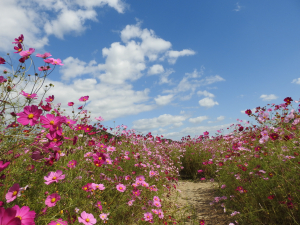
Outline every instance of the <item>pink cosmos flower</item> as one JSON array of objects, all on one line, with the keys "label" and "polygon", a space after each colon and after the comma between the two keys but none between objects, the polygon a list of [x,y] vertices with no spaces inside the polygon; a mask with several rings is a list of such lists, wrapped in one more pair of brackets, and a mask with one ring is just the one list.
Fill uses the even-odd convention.
[{"label": "pink cosmos flower", "polygon": [[20,218],[16,217],[16,210],[11,208],[4,209],[3,207],[0,207],[0,224],[3,225],[21,225],[21,222]]},{"label": "pink cosmos flower", "polygon": [[24,206],[21,208],[17,205],[16,205],[12,207],[15,211],[16,209],[16,213],[15,217],[18,217],[21,221],[21,225],[30,225],[34,224],[34,221],[36,213],[35,211],[30,211],[30,208],[28,206]]},{"label": "pink cosmos flower", "polygon": [[126,186],[125,186],[122,184],[118,184],[116,187],[118,191],[123,192],[126,190]]},{"label": "pink cosmos flower", "polygon": [[30,94],[23,91],[20,93],[27,98],[33,99],[37,99],[37,96],[36,98],[37,94],[36,93]]},{"label": "pink cosmos flower", "polygon": [[153,205],[157,207],[161,207],[161,205],[159,201],[155,201],[154,200]]},{"label": "pink cosmos flower", "polygon": [[144,217],[145,221],[148,221],[153,219],[152,213],[150,212],[146,212],[148,213],[144,213]]},{"label": "pink cosmos flower", "polygon": [[55,193],[52,194],[48,196],[47,197],[45,201],[45,203],[48,207],[52,207],[56,205],[56,202],[60,200],[61,199],[60,195],[59,195]]},{"label": "pink cosmos flower", "polygon": [[53,61],[53,58],[48,58],[50,59],[44,59],[44,62],[47,63],[51,63],[52,65]]},{"label": "pink cosmos flower", "polygon": [[108,220],[107,216],[111,213],[104,214],[106,213],[103,213],[98,216],[101,218],[104,222],[104,220]]},{"label": "pink cosmos flower", "polygon": [[35,50],[34,48],[29,48],[29,50],[23,51],[22,50],[19,54],[23,57],[26,57],[31,55],[31,53],[32,55]]},{"label": "pink cosmos flower", "polygon": [[62,175],[62,171],[60,170],[55,171],[57,172],[52,172],[48,173],[48,176],[44,176],[44,178],[46,181],[47,182],[43,182],[48,185],[54,182],[56,182],[57,184],[58,180],[61,180],[65,178],[65,175]]},{"label": "pink cosmos flower", "polygon": [[6,193],[6,197],[7,203],[11,202],[16,199],[18,192],[19,194],[20,188],[20,187],[18,183],[15,183],[9,190],[7,194]]},{"label": "pink cosmos flower", "polygon": [[91,225],[96,224],[97,220],[94,218],[93,214],[89,214],[84,211],[81,213],[81,217],[78,217],[78,221],[81,223],[85,224],[86,225]]},{"label": "pink cosmos flower", "polygon": [[74,102],[68,102],[68,106],[73,106],[74,104]]},{"label": "pink cosmos flower", "polygon": [[16,120],[23,125],[27,125],[30,124],[30,126],[33,126],[39,123],[37,120],[38,120],[40,116],[43,112],[41,109],[38,109],[38,106],[34,105],[30,105],[32,106],[28,106],[24,107],[24,111],[20,113],[17,113],[18,116],[21,116]]},{"label": "pink cosmos flower", "polygon": [[51,114],[47,114],[45,118],[45,116],[41,116],[40,119],[43,124],[42,127],[47,128],[51,131],[56,131],[56,128],[61,125],[63,119],[63,121],[65,120],[61,117],[60,116],[56,117],[54,116],[56,115]]},{"label": "pink cosmos flower", "polygon": [[67,221],[63,221],[61,218],[54,221],[52,221],[47,225],[68,225],[68,222]]},{"label": "pink cosmos flower", "polygon": [[92,183],[92,187],[94,190],[99,189],[100,190],[104,190],[105,188],[103,184],[98,184]]},{"label": "pink cosmos flower", "polygon": [[89,96],[84,96],[80,98],[79,101],[87,101],[89,98]]},{"label": "pink cosmos flower", "polygon": [[70,162],[69,160],[68,167],[73,168],[75,168],[77,164],[77,161],[75,160],[71,160]]},{"label": "pink cosmos flower", "polygon": [[164,215],[162,209],[159,209],[158,212],[159,218],[162,219],[164,218]]},{"label": "pink cosmos flower", "polygon": [[98,201],[96,206],[98,207],[101,212],[102,208],[101,201]]},{"label": "pink cosmos flower", "polygon": [[136,200],[130,200],[128,203],[129,206],[132,206],[134,201]]},{"label": "pink cosmos flower", "polygon": [[44,100],[49,103],[49,102],[53,102],[54,98],[54,95],[50,96],[49,97]]},{"label": "pink cosmos flower", "polygon": [[158,196],[154,196],[153,199],[153,201],[159,201],[160,203],[160,198]]},{"label": "pink cosmos flower", "polygon": [[7,168],[9,166],[10,162],[7,162],[3,164],[3,161],[0,161],[0,172]]},{"label": "pink cosmos flower", "polygon": [[136,181],[141,181],[141,182],[145,180],[145,177],[142,175],[140,175],[136,177]]},{"label": "pink cosmos flower", "polygon": [[52,59],[52,63],[50,64],[55,65],[65,65],[63,64],[62,64],[60,59],[48,58],[51,59]]},{"label": "pink cosmos flower", "polygon": [[141,181],[142,186],[145,187],[149,187],[149,184],[147,182],[143,181],[142,183]]},{"label": "pink cosmos flower", "polygon": [[49,53],[45,53],[43,54],[37,54],[36,57],[40,57],[44,59],[46,59],[48,57],[53,56]]}]

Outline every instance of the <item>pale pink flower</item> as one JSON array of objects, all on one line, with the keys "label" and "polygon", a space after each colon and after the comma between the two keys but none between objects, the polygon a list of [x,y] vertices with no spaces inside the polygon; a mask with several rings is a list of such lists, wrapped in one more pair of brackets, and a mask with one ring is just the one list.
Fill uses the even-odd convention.
[{"label": "pale pink flower", "polygon": [[15,183],[9,190],[7,194],[6,193],[6,197],[7,203],[14,201],[16,199],[17,195],[19,192],[20,191],[20,187],[18,183]]},{"label": "pale pink flower", "polygon": [[48,176],[44,176],[44,178],[46,181],[47,182],[43,182],[48,185],[54,182],[56,182],[57,184],[58,180],[61,180],[65,178],[65,175],[62,175],[62,171],[60,170],[55,171],[57,172],[52,172],[48,173]]},{"label": "pale pink flower", "polygon": [[84,211],[81,213],[81,217],[78,217],[78,221],[81,223],[85,224],[86,225],[91,225],[96,224],[97,221],[92,214],[89,214]]},{"label": "pale pink flower", "polygon": [[92,183],[92,187],[94,190],[99,189],[100,190],[104,190],[105,188],[103,184],[98,184]]},{"label": "pale pink flower", "polygon": [[111,213],[104,214],[106,213],[103,213],[98,216],[101,218],[104,222],[104,220],[108,220],[107,216]]},{"label": "pale pink flower", "polygon": [[118,184],[116,187],[118,191],[123,192],[126,190],[126,186],[125,186],[122,184]]}]

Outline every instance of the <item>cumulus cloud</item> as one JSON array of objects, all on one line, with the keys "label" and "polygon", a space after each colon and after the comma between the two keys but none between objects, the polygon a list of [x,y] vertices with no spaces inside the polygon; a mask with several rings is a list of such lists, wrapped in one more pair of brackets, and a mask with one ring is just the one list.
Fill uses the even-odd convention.
[{"label": "cumulus cloud", "polygon": [[[26,46],[44,51],[44,46],[49,44],[48,36],[53,35],[58,38],[63,39],[66,34],[73,32],[79,35],[87,29],[84,25],[87,20],[91,20],[97,22],[97,14],[94,8],[99,7],[103,7],[107,5],[113,8],[120,13],[123,13],[127,6],[123,1],[119,0],[76,0],[72,1],[60,0],[49,0],[45,1],[37,0],[29,0],[25,1],[19,0],[1,0],[0,15],[0,30],[2,31],[0,34],[0,51],[9,52],[12,46],[11,42],[22,34],[25,36]],[[81,10],[77,8],[81,6]]]},{"label": "cumulus cloud", "polygon": [[278,97],[273,94],[268,95],[264,95],[264,94],[259,97],[264,101],[268,101],[277,99]]},{"label": "cumulus cloud", "polygon": [[158,97],[153,99],[155,100],[155,101],[157,105],[165,105],[169,104],[172,100],[173,96],[171,93],[170,95],[166,95],[164,96],[158,95]]},{"label": "cumulus cloud", "polygon": [[164,72],[164,70],[163,66],[159,64],[157,64],[153,65],[153,66],[149,68],[148,73],[150,75],[156,74],[160,74],[160,73]]},{"label": "cumulus cloud", "polygon": [[213,99],[209,98],[204,98],[199,101],[199,105],[205,107],[210,108],[216,105],[220,105],[219,104],[218,102],[214,102]]},{"label": "cumulus cloud", "polygon": [[175,116],[168,114],[164,114],[157,117],[150,119],[140,119],[133,122],[133,124],[134,124],[132,128],[140,131],[147,131],[150,129],[158,128],[159,127],[163,127],[176,124],[176,126],[180,126],[182,125],[182,121],[184,121],[188,118],[184,116]]},{"label": "cumulus cloud", "polygon": [[208,119],[208,117],[206,116],[200,116],[195,118],[191,118],[190,117],[189,122],[194,123],[201,123],[203,121]]}]

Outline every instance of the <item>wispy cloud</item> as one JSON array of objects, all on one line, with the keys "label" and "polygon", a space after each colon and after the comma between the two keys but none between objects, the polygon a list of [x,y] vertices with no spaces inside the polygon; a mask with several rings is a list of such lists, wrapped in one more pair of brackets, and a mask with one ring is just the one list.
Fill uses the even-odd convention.
[{"label": "wispy cloud", "polygon": [[241,10],[242,6],[241,7],[237,1],[236,6],[236,8],[232,11],[236,11],[237,12]]}]

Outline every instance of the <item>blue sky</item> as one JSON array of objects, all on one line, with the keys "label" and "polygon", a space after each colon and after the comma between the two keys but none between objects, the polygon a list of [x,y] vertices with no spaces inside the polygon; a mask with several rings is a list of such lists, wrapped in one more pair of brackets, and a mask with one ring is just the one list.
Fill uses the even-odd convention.
[{"label": "blue sky", "polygon": [[[53,58],[62,60],[63,66],[56,66],[55,70],[47,77],[38,94],[40,100],[44,92],[45,85],[55,84],[44,96],[55,95],[54,104],[60,103],[66,114],[72,116],[72,107],[67,106],[67,102],[74,102],[75,113],[80,112],[77,108],[83,104],[77,100],[83,96],[90,96],[85,109],[91,112],[91,125],[98,121],[94,118],[101,116],[104,120],[101,124],[108,128],[123,124],[140,134],[162,135],[166,138],[178,140],[189,135],[194,138],[208,131],[210,136],[216,136],[217,130],[223,129],[223,134],[229,134],[226,128],[233,124],[257,123],[254,118],[244,114],[245,110],[250,109],[255,113],[255,107],[263,107],[269,104],[281,104],[286,96],[299,101],[300,75],[300,2],[296,0],[283,1],[279,0],[261,0],[241,1],[223,0],[207,1],[201,0],[181,1],[153,0],[133,1],[111,0],[29,0],[25,1],[9,0],[1,0],[0,5],[0,55],[7,60],[6,53],[10,53],[14,70],[18,67],[20,55],[15,53],[13,40],[23,34],[26,49],[35,48],[33,59],[36,67],[45,65],[43,60],[34,55],[50,52]],[[33,81],[25,87],[24,91],[30,93],[33,86]],[[9,64],[0,65],[0,71],[6,69],[11,71]],[[33,66],[26,74],[34,74]],[[294,110],[298,108],[297,103],[293,103]],[[30,67],[29,59],[25,66]]]}]

